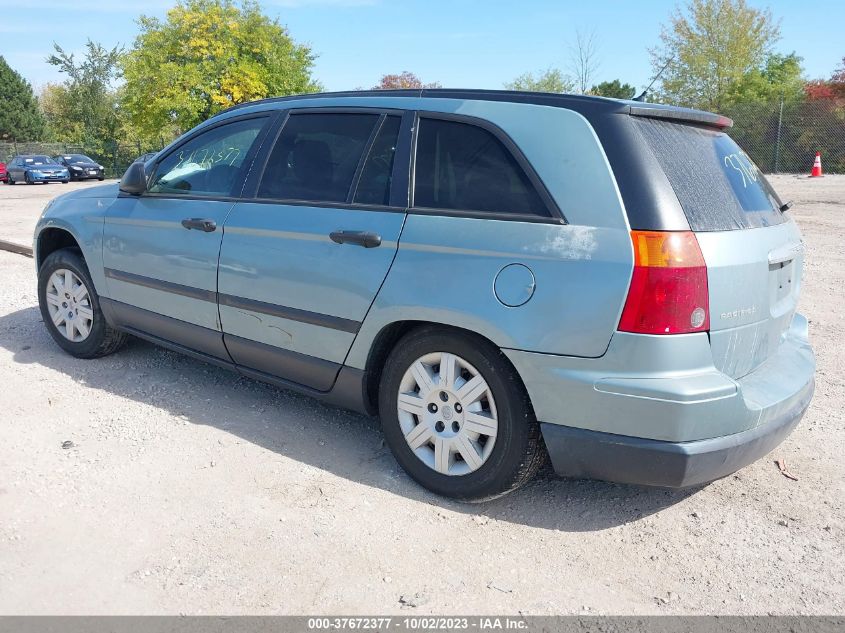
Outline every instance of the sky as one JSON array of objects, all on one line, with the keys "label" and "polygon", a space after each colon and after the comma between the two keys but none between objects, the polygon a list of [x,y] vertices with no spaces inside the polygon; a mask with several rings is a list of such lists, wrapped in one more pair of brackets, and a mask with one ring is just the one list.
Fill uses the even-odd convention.
[{"label": "sky", "polygon": [[[314,75],[328,91],[373,87],[383,74],[413,71],[425,82],[439,81],[446,88],[497,88],[526,71],[541,71],[552,66],[567,70],[576,32],[594,33],[599,64],[594,83],[617,78],[643,89],[653,77],[647,49],[659,43],[660,24],[666,22],[676,2],[656,0],[619,1],[511,0],[261,0],[265,12],[287,26],[295,41],[309,43],[318,56]],[[62,81],[62,75],[45,62],[55,41],[67,51],[83,51],[87,37],[106,46],[131,46],[138,31],[136,17],[141,13],[163,17],[175,0],[75,2],[71,0],[31,0],[38,12],[26,12],[27,0],[15,10],[0,12],[0,54],[37,89],[49,82]],[[791,0],[749,1],[753,7],[768,7],[780,22],[782,37],[775,50],[800,54],[808,78],[827,78],[841,64],[845,49],[841,26],[845,23],[845,0],[817,0],[805,3]]]}]

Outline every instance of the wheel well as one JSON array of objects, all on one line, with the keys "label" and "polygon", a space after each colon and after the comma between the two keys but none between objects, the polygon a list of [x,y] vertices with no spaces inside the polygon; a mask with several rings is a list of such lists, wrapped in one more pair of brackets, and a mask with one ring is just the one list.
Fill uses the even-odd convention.
[{"label": "wheel well", "polygon": [[[364,377],[364,391],[368,410],[374,414],[378,414],[378,391],[384,366],[388,356],[402,337],[414,330],[426,327],[435,327],[454,331],[473,338],[480,339],[499,349],[498,345],[478,333],[462,328],[426,321],[402,321],[392,323],[384,327],[375,338],[367,359]],[[514,367],[514,371],[527,395],[527,391],[521,378]],[[508,358],[502,354],[506,361],[513,367]]]},{"label": "wheel well", "polygon": [[40,267],[43,262],[51,253],[64,248],[73,248],[81,251],[79,244],[69,232],[63,229],[55,228],[48,228],[41,232],[38,238],[36,257],[37,265]]}]

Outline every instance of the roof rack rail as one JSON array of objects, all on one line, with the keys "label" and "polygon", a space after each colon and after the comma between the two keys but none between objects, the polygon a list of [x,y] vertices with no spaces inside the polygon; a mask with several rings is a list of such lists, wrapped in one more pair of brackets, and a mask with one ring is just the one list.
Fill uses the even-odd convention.
[{"label": "roof rack rail", "polygon": [[568,107],[580,112],[615,113],[696,123],[724,129],[733,126],[733,121],[727,117],[704,111],[659,104],[652,104],[587,95],[482,89],[423,88],[425,89],[398,89],[347,91],[303,94],[268,98],[232,106],[222,112],[228,112],[255,105],[325,98],[351,97],[378,98],[389,97],[461,99],[471,99],[520,103],[558,107]]}]

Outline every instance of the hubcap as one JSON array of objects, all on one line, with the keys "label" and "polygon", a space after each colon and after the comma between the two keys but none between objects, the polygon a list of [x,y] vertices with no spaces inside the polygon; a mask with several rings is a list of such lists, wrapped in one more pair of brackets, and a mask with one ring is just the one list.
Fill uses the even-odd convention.
[{"label": "hubcap", "polygon": [[398,398],[398,415],[400,427],[409,446],[420,460],[435,471],[447,475],[464,475],[476,470],[484,464],[492,452],[498,429],[497,412],[492,392],[478,370],[461,357],[445,352],[434,352],[417,359],[405,373],[400,384]]},{"label": "hubcap", "polygon": [[82,342],[89,336],[93,321],[93,311],[88,290],[80,278],[70,270],[64,269],[58,269],[51,275],[46,288],[46,303],[53,323],[58,331],[67,339],[73,342]]}]

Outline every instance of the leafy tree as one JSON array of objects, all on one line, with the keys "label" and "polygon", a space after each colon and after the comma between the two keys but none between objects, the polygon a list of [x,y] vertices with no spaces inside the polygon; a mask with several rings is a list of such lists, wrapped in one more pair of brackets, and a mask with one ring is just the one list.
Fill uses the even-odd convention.
[{"label": "leafy tree", "polygon": [[54,43],[55,53],[46,59],[48,63],[57,67],[67,78],[62,85],[48,84],[42,92],[42,107],[47,117],[51,131],[57,140],[84,145],[87,149],[101,152],[105,144],[115,139],[119,127],[117,95],[111,84],[119,75],[118,63],[123,51],[119,46],[109,50],[88,39],[84,58],[78,61],[73,54],[66,53],[59,45]]},{"label": "leafy tree", "polygon": [[0,140],[8,139],[23,140],[41,140],[45,129],[44,121],[31,87],[28,82],[8,65],[4,58],[0,55]]},{"label": "leafy tree", "polygon": [[815,80],[807,82],[804,87],[806,97],[811,100],[838,99],[845,99],[845,58],[843,58],[841,66],[836,69],[829,80]]},{"label": "leafy tree", "polygon": [[81,121],[74,117],[72,100],[65,85],[57,83],[47,83],[41,89],[38,99],[41,110],[46,120],[47,128],[47,136],[49,140],[70,143],[78,143],[83,134]]},{"label": "leafy tree", "polygon": [[593,86],[588,93],[593,95],[621,99],[631,99],[635,94],[636,90],[634,86],[626,83],[623,84],[618,78],[611,81],[605,81]]},{"label": "leafy tree", "polygon": [[794,53],[788,55],[772,54],[767,57],[763,66],[759,68],[755,68],[747,72],[730,86],[726,94],[726,106],[735,103],[752,101],[756,102],[784,100],[789,101],[802,100],[804,96],[804,88],[805,82],[802,76],[801,58]]},{"label": "leafy tree", "polygon": [[141,133],[151,137],[174,134],[188,129],[231,105],[266,97],[317,91],[321,86],[311,78],[315,57],[309,45],[295,43],[284,26],[263,14],[256,0],[245,0],[238,6],[231,0],[180,0],[167,14],[166,20],[143,16],[139,18],[140,32],[132,48],[121,61],[124,79],[123,104],[131,120]]},{"label": "leafy tree", "polygon": [[575,87],[574,81],[560,70],[556,68],[549,68],[546,70],[536,74],[529,72],[522,74],[504,85],[506,89],[535,92],[563,93],[572,92]]},{"label": "leafy tree", "polygon": [[417,75],[409,71],[404,71],[399,74],[389,74],[383,75],[378,84],[371,89],[375,90],[384,89],[405,89],[442,88],[441,84],[437,82],[424,84]]},{"label": "leafy tree", "polygon": [[804,87],[805,96],[809,101],[826,100],[833,99],[837,97],[836,91],[829,81],[823,80],[811,80],[806,83]]},{"label": "leafy tree", "polygon": [[659,100],[676,104],[719,111],[730,100],[742,97],[734,89],[750,72],[764,68],[774,43],[780,38],[779,25],[775,22],[770,11],[750,8],[744,0],[689,0],[683,9],[676,9],[670,16],[669,24],[663,26],[660,37],[662,45],[650,51],[653,66],[656,72],[665,67],[657,94]]}]

